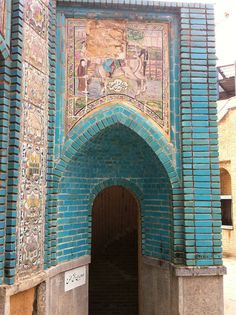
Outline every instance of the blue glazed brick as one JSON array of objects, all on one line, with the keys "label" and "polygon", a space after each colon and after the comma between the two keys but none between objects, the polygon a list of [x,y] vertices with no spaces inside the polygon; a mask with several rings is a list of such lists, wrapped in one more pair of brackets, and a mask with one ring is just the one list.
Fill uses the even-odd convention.
[{"label": "blue glazed brick", "polygon": [[[215,78],[213,75],[213,69],[209,74],[209,67],[205,65],[204,60],[212,59],[206,55],[207,50],[215,48],[209,48],[206,42],[198,41],[198,36],[206,36],[207,32],[205,14],[205,8],[202,12],[201,6],[197,5],[195,11],[191,11],[192,16],[189,15],[189,9],[185,9],[181,8],[182,18],[181,23],[182,35],[184,36],[191,32],[192,36],[197,36],[193,38],[197,42],[189,42],[186,38],[182,38],[181,52],[183,53],[182,58],[185,58],[180,66],[181,70],[181,83],[186,84],[181,86],[181,89],[175,94],[177,90],[173,83],[171,87],[171,93],[178,98],[178,93],[183,96],[181,98],[182,104],[180,120],[182,121],[182,126],[188,128],[192,127],[207,128],[210,126],[209,119],[213,118],[215,114],[214,110],[211,114],[213,117],[209,117],[208,109],[209,101],[208,97],[204,98],[207,94],[214,96],[214,94],[208,93],[208,86],[203,87],[199,84],[207,83],[208,78]],[[163,141],[162,137],[152,134],[150,128],[149,131],[152,136],[144,132],[142,126],[144,122],[140,121],[140,117],[134,122],[126,117],[118,118],[120,111],[116,111],[117,116],[101,121],[105,117],[97,115],[97,124],[89,131],[92,137],[99,133],[98,126],[102,129],[119,121],[124,125],[126,121],[130,126],[135,126],[135,131],[153,148],[156,155],[161,156],[161,164],[165,169],[170,174],[176,170],[170,162],[170,154],[160,155],[164,143],[158,141]],[[183,183],[185,190],[188,195],[185,205],[189,205],[192,212],[203,214],[205,212],[210,215],[209,208],[207,208],[207,202],[203,201],[200,208],[193,208],[193,200],[187,200],[194,197],[189,189],[194,186],[197,194],[202,194],[201,189],[205,188],[209,188],[210,179],[203,180],[204,175],[200,180],[195,177],[208,174],[209,170],[203,169],[199,169],[193,170],[193,160],[188,160],[188,164],[184,165],[187,172],[183,172],[184,176]],[[209,141],[203,142],[204,137],[208,135],[207,130],[202,129],[194,130],[193,142],[190,137],[191,130],[186,129],[181,141],[176,139],[176,145],[175,150],[181,152],[183,144],[183,151],[187,153],[194,153],[191,155],[200,159],[201,155],[195,155],[194,152],[208,152],[210,149],[208,145]],[[101,180],[101,177],[98,181],[99,176],[104,176],[108,170],[104,163],[99,163],[103,160],[99,156],[103,157],[107,156],[111,157],[111,143],[109,147],[104,145],[103,152],[96,155],[97,161],[90,161],[92,166],[98,164],[98,166],[90,168],[90,172],[94,175],[90,178],[89,186],[91,191]],[[160,240],[160,235],[149,236],[147,229],[143,233],[143,253],[156,257],[170,259],[170,255],[167,248],[163,248],[163,254],[160,253],[160,248],[158,242],[154,249],[153,243],[147,243],[146,240],[150,236],[150,240],[154,241]],[[81,243],[79,249],[73,249],[66,252],[62,250],[58,251],[58,261],[62,261],[83,255],[88,252],[88,246]],[[187,258],[186,265],[200,263],[212,264],[212,259],[196,258],[193,245],[197,245],[193,242],[186,247]],[[68,210],[64,204],[60,206],[62,214],[66,211],[72,212],[73,211],[78,211],[81,219],[85,221],[84,216],[86,202],[81,204],[74,205],[68,199]],[[138,172],[141,165],[134,165],[136,162],[131,165],[128,162],[127,165],[119,164],[122,171],[122,177],[130,177],[128,172]],[[185,237],[192,241],[197,238],[198,234],[204,236],[203,240],[208,240],[209,234],[202,234],[190,226],[188,232],[193,234],[187,234]],[[79,172],[85,177],[86,169],[83,165],[89,161],[83,161],[77,165],[74,159],[72,167],[74,172]],[[73,143],[73,148],[70,153],[66,153],[65,161],[68,163],[77,150],[81,150],[79,143]],[[176,228],[181,236],[185,236],[182,230],[183,224],[175,212]],[[75,230],[82,229],[79,235],[83,235],[86,230],[90,232],[89,228],[91,224],[87,224],[83,221],[81,226],[75,225]],[[70,188],[74,186],[74,195],[83,188],[77,186],[69,180],[64,179],[65,188],[70,182]],[[68,224],[62,225],[64,216],[58,221],[63,229],[70,229]],[[63,246],[63,237],[73,237],[67,235],[69,230],[64,234],[60,238],[59,246]],[[141,179],[136,178],[134,182],[144,189],[145,187],[144,183],[139,182]],[[112,173],[108,173],[107,178],[112,178],[109,184],[117,182],[112,177]],[[199,86],[193,86],[193,90],[191,91],[188,84],[192,82],[200,85]],[[170,175],[174,182],[178,182],[178,176],[174,175]],[[145,227],[148,221],[148,217],[142,219],[142,223]],[[52,251],[51,257],[52,261],[56,259],[55,251]],[[81,142],[87,143],[88,133],[87,136],[81,138]],[[171,115],[176,111],[178,106],[171,108]],[[173,130],[181,131],[178,126],[172,125]],[[80,197],[84,199],[88,192],[82,192]],[[117,152],[115,149],[116,159],[112,161],[108,160],[112,165],[112,162],[117,161]],[[55,172],[56,175],[61,176],[62,168],[59,172]],[[150,211],[145,207],[146,211],[146,215],[150,215]],[[163,219],[163,224],[167,224],[167,219]],[[149,164],[144,172],[148,172]],[[172,62],[176,59],[171,55]],[[192,156],[186,155],[185,155],[184,159]],[[164,194],[162,200],[166,202]],[[201,164],[206,164],[204,159]],[[178,239],[176,239],[176,244],[179,244]],[[55,241],[50,242],[55,246]],[[122,113],[128,114],[122,109]],[[197,133],[203,133],[199,137]],[[152,177],[147,179],[151,182]],[[195,62],[198,64],[195,66],[189,66],[194,65]],[[64,183],[60,181],[60,186]],[[153,224],[150,220],[148,224]],[[73,137],[77,138],[76,133]],[[176,135],[172,133],[171,137]],[[207,157],[207,154],[201,157]],[[178,65],[177,71],[180,70]],[[50,84],[54,81],[51,79]],[[135,119],[136,115],[131,118]],[[70,150],[70,146],[66,149]],[[134,161],[136,157],[131,159]],[[143,151],[146,152],[146,147]],[[125,160],[130,161],[130,158]],[[84,239],[87,237],[84,234]],[[75,246],[74,241],[72,246]],[[99,187],[102,189],[103,185]],[[81,130],[84,132],[83,127]],[[127,154],[126,150],[123,151]],[[63,201],[65,196],[62,197]],[[211,247],[208,242],[209,248]],[[203,60],[200,62],[197,60]],[[110,172],[112,172],[112,166]],[[192,176],[193,172],[195,176]],[[117,177],[117,174],[113,176]],[[189,255],[190,251],[192,255]],[[196,90],[201,90],[200,92]]]}]

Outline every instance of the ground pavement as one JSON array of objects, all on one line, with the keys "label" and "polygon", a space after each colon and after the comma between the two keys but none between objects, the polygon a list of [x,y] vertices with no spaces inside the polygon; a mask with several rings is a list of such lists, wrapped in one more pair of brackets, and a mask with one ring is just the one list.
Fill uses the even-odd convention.
[{"label": "ground pavement", "polygon": [[227,275],[224,276],[224,304],[225,314],[223,315],[236,315],[236,258],[224,258],[224,265],[226,266],[227,270]]}]

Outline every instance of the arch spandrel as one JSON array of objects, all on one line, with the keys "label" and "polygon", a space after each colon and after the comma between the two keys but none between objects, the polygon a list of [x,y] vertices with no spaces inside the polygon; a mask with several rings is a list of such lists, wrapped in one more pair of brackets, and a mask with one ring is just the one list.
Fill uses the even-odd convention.
[{"label": "arch spandrel", "polygon": [[162,134],[170,141],[169,118],[164,125],[163,121],[157,113],[147,106],[140,102],[126,95],[117,95],[111,95],[101,98],[95,102],[87,106],[80,110],[76,117],[72,122],[69,130],[66,130],[68,135],[72,131],[74,127],[84,119],[90,115],[101,110],[106,107],[115,106],[121,104],[128,107],[135,109],[155,126],[159,129]]}]

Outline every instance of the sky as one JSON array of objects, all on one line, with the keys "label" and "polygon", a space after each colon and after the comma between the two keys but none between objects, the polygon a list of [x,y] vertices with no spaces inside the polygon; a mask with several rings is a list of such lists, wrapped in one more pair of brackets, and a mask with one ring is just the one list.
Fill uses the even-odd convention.
[{"label": "sky", "polygon": [[236,61],[236,0],[166,0],[164,1],[188,2],[211,3],[215,4],[215,12],[216,34],[216,48],[217,62],[217,66],[220,66],[235,63]]},{"label": "sky", "polygon": [[216,28],[216,52],[218,60],[217,63],[218,66],[230,64],[236,62],[236,0],[217,0],[215,6]]}]

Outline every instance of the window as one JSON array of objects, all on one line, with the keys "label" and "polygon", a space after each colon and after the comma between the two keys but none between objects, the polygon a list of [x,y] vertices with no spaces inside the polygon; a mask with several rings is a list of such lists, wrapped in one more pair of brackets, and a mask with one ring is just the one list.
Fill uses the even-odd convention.
[{"label": "window", "polygon": [[232,219],[232,205],[231,186],[231,179],[230,175],[228,171],[224,169],[220,169],[220,176],[221,196],[221,206],[222,220],[222,224],[225,228],[228,227],[232,227],[233,224]]}]

